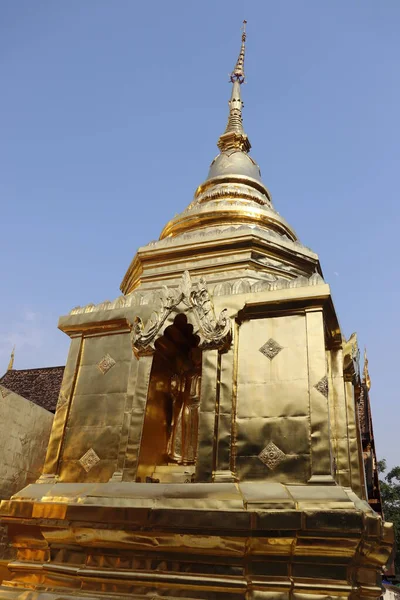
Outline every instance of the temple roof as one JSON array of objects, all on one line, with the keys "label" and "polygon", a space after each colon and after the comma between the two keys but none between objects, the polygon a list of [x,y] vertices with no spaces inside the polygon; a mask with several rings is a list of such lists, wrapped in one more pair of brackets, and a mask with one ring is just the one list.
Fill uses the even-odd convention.
[{"label": "temple roof", "polygon": [[42,407],[51,412],[55,412],[58,397],[60,390],[65,367],[63,366],[18,370],[12,369],[7,371],[0,379],[0,386],[12,391]]}]

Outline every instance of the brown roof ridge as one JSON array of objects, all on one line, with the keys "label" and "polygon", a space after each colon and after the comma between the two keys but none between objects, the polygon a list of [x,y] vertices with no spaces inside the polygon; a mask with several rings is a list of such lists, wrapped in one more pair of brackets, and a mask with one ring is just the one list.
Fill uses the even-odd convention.
[{"label": "brown roof ridge", "polygon": [[[38,367],[34,368],[18,369],[15,368],[9,370],[11,371],[32,371],[43,370],[56,369],[65,368],[65,365],[59,365],[58,366]],[[6,373],[8,372],[7,370]]]},{"label": "brown roof ridge", "polygon": [[14,368],[6,370],[1,376],[0,374],[0,384],[2,380],[8,373],[13,372],[17,372],[21,373],[24,372],[43,371],[53,369],[65,369],[65,365],[57,365],[59,366],[39,367],[34,368],[18,369]]}]

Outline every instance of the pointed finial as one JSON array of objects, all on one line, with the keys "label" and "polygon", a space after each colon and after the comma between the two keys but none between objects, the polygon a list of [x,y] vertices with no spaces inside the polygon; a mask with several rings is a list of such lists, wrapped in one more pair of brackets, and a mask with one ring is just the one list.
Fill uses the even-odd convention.
[{"label": "pointed finial", "polygon": [[241,99],[240,85],[245,81],[244,66],[246,31],[245,29],[247,21],[243,20],[242,41],[240,53],[234,69],[230,75],[230,79],[233,84],[231,98],[229,102],[229,113],[228,122],[225,131],[220,137],[217,144],[221,152],[232,150],[240,150],[246,153],[250,151],[251,145],[249,140],[243,129],[242,116],[242,111],[243,103]]},{"label": "pointed finial", "polygon": [[371,387],[371,381],[368,368],[368,361],[366,347],[364,349],[364,358],[363,377],[364,383],[365,383],[368,390],[369,391]]},{"label": "pointed finial", "polygon": [[15,350],[15,346],[14,346],[11,353],[10,359],[7,370],[9,370],[8,371],[13,369],[14,362]]},{"label": "pointed finial", "polygon": [[244,64],[245,53],[246,31],[246,27],[247,21],[244,19],[242,29],[242,41],[240,53],[234,69],[230,77],[231,82],[237,81],[241,84],[245,81]]}]

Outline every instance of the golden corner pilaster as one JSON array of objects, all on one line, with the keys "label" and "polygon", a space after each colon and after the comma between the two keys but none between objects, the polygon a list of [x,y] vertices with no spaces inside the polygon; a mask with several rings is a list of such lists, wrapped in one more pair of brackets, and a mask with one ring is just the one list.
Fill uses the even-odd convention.
[{"label": "golden corner pilaster", "polygon": [[343,373],[343,352],[341,348],[335,348],[327,352],[327,357],[329,369],[329,409],[331,428],[332,449],[335,459],[335,478],[338,483],[346,487],[351,487],[351,476],[349,460],[349,444],[347,434],[348,425],[347,418],[347,409],[345,393]]},{"label": "golden corner pilaster", "polygon": [[197,482],[205,482],[212,481],[213,471],[215,456],[215,444],[216,440],[214,438],[216,421],[215,418],[215,409],[219,399],[219,389],[220,383],[218,379],[218,365],[221,358],[218,349],[205,349],[202,353],[202,366],[201,399],[199,421],[198,450],[195,478]]},{"label": "golden corner pilaster", "polygon": [[[133,384],[135,388],[132,404],[132,409],[127,422],[127,440],[125,448],[122,472],[122,481],[135,481],[137,477],[145,413],[150,381],[150,377],[153,361],[153,354],[146,354],[138,357],[137,375]],[[120,452],[124,451],[121,445]],[[115,479],[119,478],[115,473]],[[122,458],[118,463],[121,464]]]},{"label": "golden corner pilaster", "polygon": [[351,381],[345,381],[346,411],[348,427],[347,431],[349,447],[351,483],[351,487],[360,498],[367,499],[365,477],[362,453],[362,448],[361,435],[358,424],[358,420],[356,410],[354,387]]},{"label": "golden corner pilaster", "polygon": [[348,340],[343,342],[343,368],[345,399],[346,404],[345,409],[347,424],[347,435],[349,450],[349,462],[351,478],[351,488],[358,494],[360,498],[366,499],[367,497],[364,464],[363,462],[361,432],[358,419],[357,402],[361,390],[360,371],[359,360],[360,362],[360,353],[357,340],[357,336],[354,332]]},{"label": "golden corner pilaster", "polygon": [[134,407],[135,393],[138,378],[139,366],[139,360],[132,357],[131,366],[126,393],[124,411],[118,450],[117,464],[116,469],[111,478],[110,481],[122,481],[123,479],[124,466],[126,458],[132,418],[132,412]]},{"label": "golden corner pilaster", "polygon": [[311,476],[308,483],[317,484],[335,484],[332,472],[332,460],[330,442],[328,397],[329,389],[326,367],[323,310],[319,307],[305,309],[306,319],[307,345],[309,389],[311,432]]},{"label": "golden corner pilaster", "polygon": [[70,407],[78,374],[79,365],[83,349],[84,339],[82,335],[77,335],[72,338],[69,350],[67,361],[55,414],[46,456],[42,474],[37,483],[46,483],[57,480],[58,475],[58,469]]},{"label": "golden corner pilaster", "polygon": [[213,482],[227,482],[237,480],[231,469],[232,432],[233,406],[234,368],[235,345],[237,342],[234,335],[234,341],[228,352],[219,355],[218,365],[217,382],[219,382],[219,393],[217,389],[217,400],[216,404],[214,444],[215,444],[213,467]]}]

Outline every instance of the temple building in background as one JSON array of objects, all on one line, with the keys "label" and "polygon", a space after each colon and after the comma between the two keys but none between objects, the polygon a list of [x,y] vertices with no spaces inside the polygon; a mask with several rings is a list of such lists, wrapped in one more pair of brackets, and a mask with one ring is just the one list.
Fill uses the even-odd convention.
[{"label": "temple building in background", "polygon": [[[227,126],[218,140],[219,152],[189,206],[165,226],[158,240],[138,249],[121,284],[122,294],[113,301],[79,307],[59,319],[59,327],[71,339],[41,476],[0,504],[0,516],[13,551],[0,591],[0,600],[37,600],[181,598],[193,600],[371,600],[381,595],[381,571],[389,560],[393,543],[392,527],[368,503],[367,487],[376,501],[380,486],[364,472],[373,444],[372,430],[358,421],[370,418],[366,372],[361,380],[356,336],[346,341],[340,330],[328,283],[324,281],[318,255],[300,242],[292,226],[276,211],[255,159],[250,154],[251,144],[242,124],[241,86],[244,82],[245,29],[239,57],[231,75],[232,88]],[[17,372],[2,379],[3,389],[18,379]],[[371,474],[377,464],[372,453]]]},{"label": "temple building in background", "polygon": [[[14,369],[14,349],[7,370],[0,380],[0,500],[7,499],[27,485],[36,481],[41,474],[64,371],[64,366],[20,370]],[[7,543],[6,528],[0,524],[0,581],[9,574],[5,566],[15,554]]]}]

